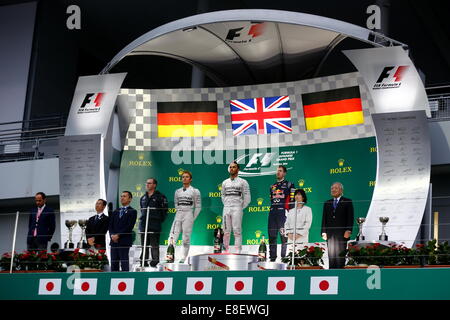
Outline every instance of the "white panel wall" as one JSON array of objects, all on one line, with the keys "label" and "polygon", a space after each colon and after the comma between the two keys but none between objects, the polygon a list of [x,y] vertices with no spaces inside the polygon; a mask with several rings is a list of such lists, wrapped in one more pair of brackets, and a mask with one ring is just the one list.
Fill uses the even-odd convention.
[{"label": "white panel wall", "polygon": [[49,195],[59,195],[59,158],[53,158],[51,159],[47,159],[26,161],[10,162],[0,164],[0,175],[3,185],[0,189],[0,199],[8,199],[29,197],[33,197],[35,193],[41,191]]},{"label": "white panel wall", "polygon": [[438,121],[434,122],[429,122],[430,135],[431,145],[431,164],[434,165],[450,164],[450,121]]}]

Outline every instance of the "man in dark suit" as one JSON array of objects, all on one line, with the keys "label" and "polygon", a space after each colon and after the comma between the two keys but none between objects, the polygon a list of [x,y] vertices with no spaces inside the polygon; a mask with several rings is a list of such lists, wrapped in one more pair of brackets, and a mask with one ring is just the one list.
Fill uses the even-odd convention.
[{"label": "man in dark suit", "polygon": [[[168,210],[168,202],[166,196],[157,190],[156,191],[157,181],[155,178],[148,178],[146,182],[146,192],[140,199],[141,214],[139,227],[141,234],[141,243],[143,248],[145,240],[146,219],[147,215],[147,208],[149,208],[149,221],[147,225],[147,239],[144,266],[148,266],[149,254],[149,248],[151,248],[151,256],[150,267],[156,267],[159,262],[160,238],[162,227],[162,222],[166,219]],[[144,250],[141,250],[140,261],[142,261]]]},{"label": "man in dark suit", "polygon": [[105,235],[109,228],[109,217],[104,214],[104,210],[107,204],[105,200],[99,198],[96,203],[95,207],[97,214],[89,218],[86,229],[86,235],[88,242],[89,246],[93,246],[98,249],[106,249],[106,244]]},{"label": "man in dark suit", "polygon": [[27,239],[27,250],[47,250],[47,246],[53,235],[55,230],[55,217],[54,210],[46,205],[46,195],[42,192],[38,192],[35,196],[35,202],[37,207],[32,209],[29,218],[29,223]]},{"label": "man in dark suit", "polygon": [[346,244],[350,237],[352,232],[354,215],[354,210],[352,200],[347,198],[343,197],[343,185],[337,181],[331,187],[331,194],[333,198],[324,202],[322,222],[322,238],[327,241],[329,261],[329,268],[342,268],[345,264],[345,257],[341,257],[340,255],[346,248]]},{"label": "man in dark suit", "polygon": [[114,211],[111,216],[109,222],[109,231],[111,239],[110,246],[111,244],[111,271],[119,271],[119,261],[120,263],[121,271],[129,271],[129,250],[132,245],[132,233],[137,217],[137,211],[133,208],[130,205],[132,198],[131,192],[127,191],[123,191],[120,199],[122,206]]}]

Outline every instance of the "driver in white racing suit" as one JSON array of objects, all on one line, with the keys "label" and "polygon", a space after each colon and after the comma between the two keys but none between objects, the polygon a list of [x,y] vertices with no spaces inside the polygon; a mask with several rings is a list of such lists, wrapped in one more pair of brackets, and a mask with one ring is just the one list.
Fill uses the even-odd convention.
[{"label": "driver in white racing suit", "polygon": [[194,222],[201,210],[201,195],[199,190],[191,186],[192,176],[191,172],[185,170],[182,174],[182,179],[183,187],[175,190],[174,203],[176,209],[176,213],[169,236],[169,244],[172,237],[175,246],[181,231],[182,232],[183,254],[180,263],[184,263],[184,262],[188,255],[190,247],[190,240]]},{"label": "driver in white racing suit", "polygon": [[237,253],[240,253],[242,248],[242,224],[243,210],[247,207],[251,200],[250,189],[247,181],[239,177],[238,178],[239,166],[235,160],[229,166],[230,179],[229,178],[222,182],[221,196],[224,207],[223,212],[223,224],[224,236],[223,240],[226,252],[227,250],[228,253],[230,241],[231,232],[232,230],[235,238],[235,245],[237,249]]}]

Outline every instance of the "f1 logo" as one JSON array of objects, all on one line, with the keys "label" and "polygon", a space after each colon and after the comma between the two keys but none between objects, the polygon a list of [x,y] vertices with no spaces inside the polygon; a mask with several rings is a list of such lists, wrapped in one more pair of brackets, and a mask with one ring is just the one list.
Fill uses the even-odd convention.
[{"label": "f1 logo", "polygon": [[92,103],[96,106],[94,107],[100,107],[104,94],[105,93],[101,92],[99,93],[87,93],[80,107],[81,108],[87,107],[85,106]]},{"label": "f1 logo", "polygon": [[249,168],[253,166],[254,165],[258,165],[261,167],[265,167],[270,166],[272,158],[276,155],[273,153],[264,153],[266,154],[260,153],[255,153],[250,160],[246,166],[246,168]]},{"label": "f1 logo", "polygon": [[[247,36],[251,36],[251,38],[247,37],[244,37],[243,41],[245,42],[257,37],[263,34],[266,24],[262,22],[257,22],[259,23],[254,23],[250,26],[248,31]],[[241,27],[239,28],[229,29],[226,38],[226,40],[231,41],[235,39],[236,38],[241,37],[241,32],[244,28],[245,27]],[[245,36],[245,31],[244,30],[244,34]]]},{"label": "f1 logo", "polygon": [[241,28],[230,29],[228,32],[227,37],[226,35],[226,40],[233,40],[235,38],[240,36],[240,33],[237,33],[243,29],[243,27],[239,27]]},{"label": "f1 logo", "polygon": [[251,35],[253,39],[254,38],[257,37],[263,34],[265,28],[265,24],[263,23],[259,23],[252,25],[248,33],[248,35]]},{"label": "f1 logo", "polygon": [[[409,66],[398,66],[393,76],[394,80],[394,82],[400,82],[402,79],[405,73],[409,68]],[[385,79],[389,78],[392,72],[391,71],[396,68],[394,67],[396,66],[388,66],[383,69],[383,70],[379,76],[378,81],[377,79],[376,83],[382,83]]]}]

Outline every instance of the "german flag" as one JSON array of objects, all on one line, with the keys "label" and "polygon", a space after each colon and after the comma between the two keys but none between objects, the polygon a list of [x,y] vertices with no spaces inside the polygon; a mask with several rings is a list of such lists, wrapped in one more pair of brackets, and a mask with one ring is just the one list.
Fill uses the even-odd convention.
[{"label": "german flag", "polygon": [[213,101],[201,101],[197,102],[158,102],[157,109],[158,137],[191,137],[214,136],[218,136],[218,123],[217,102]]},{"label": "german flag", "polygon": [[358,124],[364,123],[364,119],[363,114],[360,93],[358,86],[318,92],[315,93],[303,94],[302,97],[306,127],[306,130],[311,130]]}]

